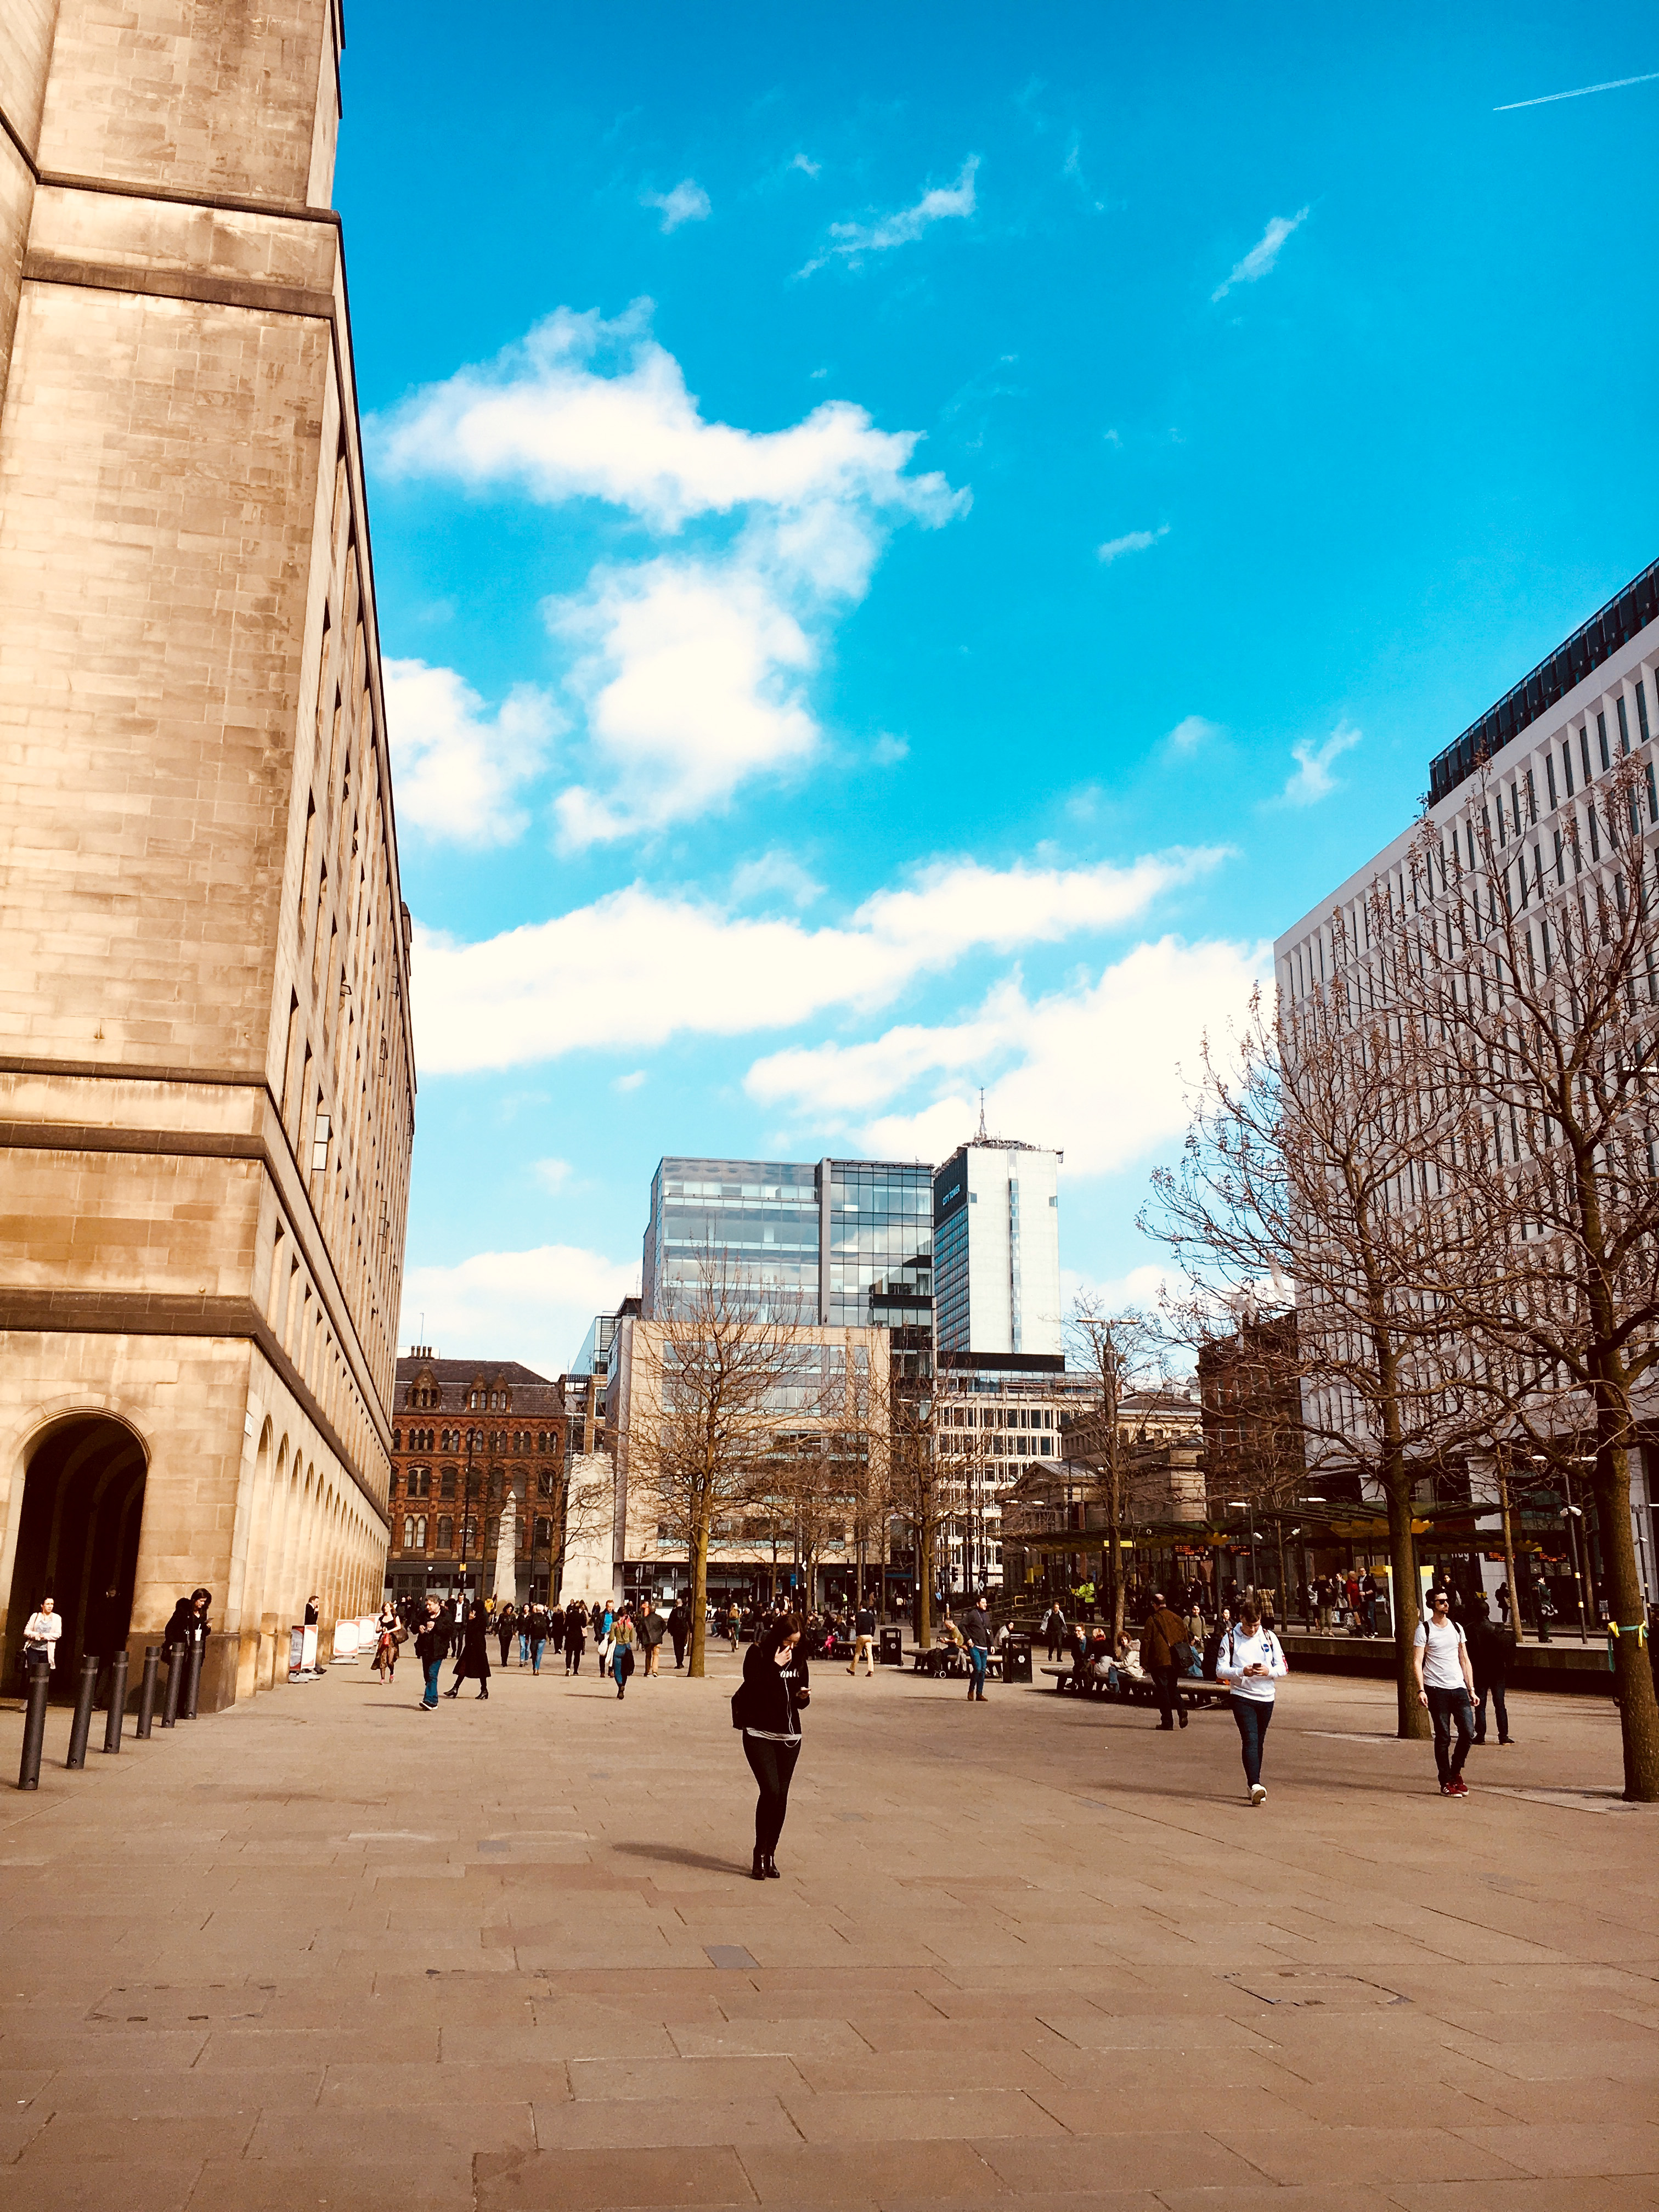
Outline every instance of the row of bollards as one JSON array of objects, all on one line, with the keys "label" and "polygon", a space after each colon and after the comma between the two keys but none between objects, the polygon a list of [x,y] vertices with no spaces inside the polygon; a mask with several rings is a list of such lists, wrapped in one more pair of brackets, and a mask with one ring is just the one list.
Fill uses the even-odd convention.
[{"label": "row of bollards", "polygon": [[[48,1662],[39,1659],[31,1665],[27,1680],[25,1721],[18,1789],[38,1790],[52,1676]],[[173,1728],[180,1717],[191,1721],[197,1717],[204,1647],[198,1644],[167,1646],[167,1680],[161,1714],[162,1728]],[[96,1654],[82,1657],[65,1766],[70,1770],[84,1768],[98,1681],[103,1662]],[[130,1660],[124,1646],[112,1658],[110,1692],[103,1749],[106,1754],[118,1754],[122,1746]],[[139,1692],[135,1735],[143,1741],[151,1736],[163,1649],[152,1645],[146,1648]]]}]

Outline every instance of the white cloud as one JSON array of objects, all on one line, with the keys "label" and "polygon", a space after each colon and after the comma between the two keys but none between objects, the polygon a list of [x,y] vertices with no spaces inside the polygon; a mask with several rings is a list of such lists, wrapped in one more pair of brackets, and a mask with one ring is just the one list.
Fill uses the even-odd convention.
[{"label": "white cloud", "polygon": [[[1068,1172],[1102,1176],[1126,1167],[1181,1133],[1187,1122],[1183,1069],[1194,1070],[1205,1030],[1218,1033],[1243,1010],[1251,986],[1270,969],[1270,949],[1212,941],[1192,945],[1171,937],[1139,946],[1093,981],[1031,1001],[1016,978],[996,986],[970,1019],[941,1025],[902,1024],[866,1043],[788,1049],[756,1062],[744,1085],[759,1103],[791,1111],[815,1131],[851,1130],[877,1157],[942,1158],[976,1126],[978,1086],[985,1085],[987,1124],[996,1131],[1064,1149]],[[926,1103],[908,1107],[902,1102],[920,1086],[935,1092]]]},{"label": "white cloud", "polygon": [[660,230],[670,234],[685,222],[706,221],[712,210],[708,193],[693,178],[684,178],[665,194],[645,192],[640,204],[659,210],[661,216]]},{"label": "white cloud", "polygon": [[842,924],[811,928],[792,918],[742,916],[685,896],[661,895],[636,884],[547,922],[523,926],[473,945],[418,928],[413,986],[422,1068],[432,1074],[538,1062],[591,1041],[593,977],[605,976],[607,1042],[656,1046],[678,1031],[728,1036],[789,1027],[830,1006],[880,1005],[921,975],[946,969],[969,951],[1010,952],[1027,945],[1116,928],[1140,915],[1157,896],[1217,865],[1219,850],[1175,850],[1119,866],[994,870],[965,860],[925,870],[909,887],[879,890]]},{"label": "white cloud", "polygon": [[836,258],[857,267],[865,253],[884,252],[915,241],[939,220],[969,217],[976,211],[975,179],[980,156],[969,155],[954,185],[927,190],[915,204],[864,223],[836,222],[830,225],[830,243],[797,273],[805,277]]},{"label": "white cloud", "polygon": [[1170,732],[1165,741],[1166,749],[1176,757],[1188,757],[1194,756],[1224,734],[1222,727],[1202,716],[1194,714],[1183,718]]},{"label": "white cloud", "polygon": [[1285,243],[1306,220],[1311,210],[1305,205],[1291,218],[1276,216],[1269,221],[1262,235],[1255,246],[1234,265],[1228,276],[1211,295],[1212,303],[1220,301],[1235,285],[1256,282],[1273,270]]},{"label": "white cloud", "polygon": [[641,1087],[647,1079],[646,1070],[635,1070],[615,1079],[612,1086],[615,1091],[624,1095],[631,1093]]},{"label": "white cloud", "polygon": [[1338,787],[1337,779],[1330,773],[1334,761],[1361,742],[1363,732],[1347,723],[1345,718],[1322,743],[1316,746],[1310,738],[1295,742],[1291,751],[1298,766],[1288,780],[1280,796],[1282,803],[1298,806],[1314,804],[1331,794]]},{"label": "white cloud", "polygon": [[1169,525],[1162,525],[1158,529],[1131,532],[1101,544],[1097,550],[1097,557],[1103,563],[1109,563],[1126,555],[1146,550],[1169,533]]},{"label": "white cloud", "polygon": [[537,1182],[550,1194],[557,1195],[566,1188],[574,1170],[569,1161],[556,1157],[550,1157],[535,1161],[531,1172]]},{"label": "white cloud", "polygon": [[921,434],[877,430],[865,410],[848,401],[826,401],[791,428],[758,434],[703,418],[677,361],[648,334],[649,301],[639,301],[616,320],[560,308],[486,368],[469,368],[413,395],[374,425],[374,441],[388,474],[452,478],[474,489],[516,488],[548,504],[589,496],[631,511],[660,532],[675,532],[692,516],[727,514],[755,503],[794,515],[852,501],[939,524],[966,508],[940,474],[906,475]]},{"label": "white cloud", "polygon": [[481,1252],[453,1266],[411,1267],[404,1276],[403,1341],[412,1341],[424,1316],[424,1336],[441,1357],[495,1356],[515,1358],[551,1379],[568,1369],[596,1313],[614,1309],[619,1299],[637,1286],[637,1269],[590,1250],[563,1245],[547,1245],[526,1250]]},{"label": "white cloud", "polygon": [[757,434],[704,419],[677,362],[649,335],[646,304],[613,322],[560,310],[486,369],[469,369],[411,398],[375,430],[388,471],[451,477],[477,489],[520,490],[550,504],[589,496],[629,511],[660,535],[673,537],[696,519],[738,518],[723,544],[595,569],[582,590],[547,605],[553,631],[576,649],[571,686],[586,708],[591,772],[562,794],[556,809],[562,842],[573,848],[655,831],[723,804],[746,778],[799,768],[821,739],[806,691],[832,623],[864,597],[889,530],[904,520],[939,527],[969,504],[939,473],[909,473],[918,434],[880,432],[856,404],[828,401],[789,429]]},{"label": "white cloud", "polygon": [[543,767],[549,741],[562,724],[543,694],[528,685],[516,687],[491,719],[479,697],[456,672],[415,659],[386,659],[382,665],[389,732],[396,770],[396,802],[401,826],[415,825],[433,837],[480,847],[508,843],[523,831],[528,817],[517,803],[517,793]]},{"label": "white cloud", "polygon": [[908,741],[890,732],[881,732],[872,747],[872,759],[879,766],[896,766],[908,757],[910,749]]},{"label": "white cloud", "polygon": [[822,164],[811,159],[803,152],[798,152],[788,165],[791,170],[799,172],[810,178],[816,178],[820,173]]},{"label": "white cloud", "polygon": [[735,904],[744,904],[780,894],[799,909],[814,902],[823,892],[824,886],[814,879],[791,855],[775,849],[740,866],[734,871],[731,885],[731,898]]}]

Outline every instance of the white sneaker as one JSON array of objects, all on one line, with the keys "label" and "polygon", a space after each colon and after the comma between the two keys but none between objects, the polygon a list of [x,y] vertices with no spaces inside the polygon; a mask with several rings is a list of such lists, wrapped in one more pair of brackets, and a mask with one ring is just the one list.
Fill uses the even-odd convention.
[{"label": "white sneaker", "polygon": [[1251,1786],[1249,1795],[1250,1802],[1253,1807],[1264,1802],[1267,1794],[1265,1786],[1258,1782]]}]

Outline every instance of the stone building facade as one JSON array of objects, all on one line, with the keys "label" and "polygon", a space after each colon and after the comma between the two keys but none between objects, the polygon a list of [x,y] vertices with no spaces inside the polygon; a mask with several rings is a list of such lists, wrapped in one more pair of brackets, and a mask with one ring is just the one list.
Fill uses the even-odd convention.
[{"label": "stone building facade", "polygon": [[556,1581],[562,1537],[563,1486],[568,1449],[583,1449],[581,1412],[569,1408],[564,1381],[552,1382],[516,1362],[437,1358],[429,1346],[416,1346],[398,1361],[392,1435],[392,1528],[386,1581],[396,1597],[458,1593],[464,1588],[489,1596],[502,1516],[512,1516],[520,1601],[546,1595]]},{"label": "stone building facade", "polygon": [[270,1683],[307,1595],[319,1595],[325,1623],[378,1599],[386,1542],[395,1341],[416,1096],[408,971],[339,221],[331,209],[341,33],[333,0],[9,0],[0,9],[0,1584],[8,1686],[26,1613],[49,1588],[67,1620],[64,1653],[154,1641],[178,1594],[204,1583],[215,1601],[203,1702],[215,1706]]}]

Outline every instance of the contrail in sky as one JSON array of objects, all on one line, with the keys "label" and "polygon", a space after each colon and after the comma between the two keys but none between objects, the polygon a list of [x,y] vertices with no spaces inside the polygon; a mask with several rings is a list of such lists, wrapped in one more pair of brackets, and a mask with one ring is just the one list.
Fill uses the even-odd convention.
[{"label": "contrail in sky", "polygon": [[1619,80],[1610,81],[1549,95],[1506,104],[1494,108],[1493,112],[1510,112],[1650,82],[1659,81],[1659,70]]}]

